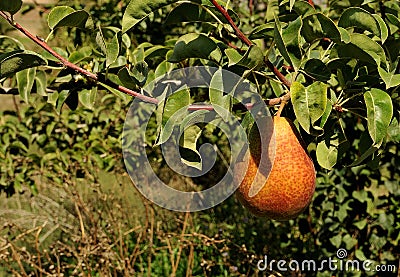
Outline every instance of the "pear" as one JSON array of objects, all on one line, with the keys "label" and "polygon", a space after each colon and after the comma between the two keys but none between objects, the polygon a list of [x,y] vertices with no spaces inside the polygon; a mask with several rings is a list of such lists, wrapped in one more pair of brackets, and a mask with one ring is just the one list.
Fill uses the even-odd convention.
[{"label": "pear", "polygon": [[292,219],[296,217],[305,210],[311,201],[315,190],[316,174],[313,163],[306,150],[305,145],[299,133],[294,125],[289,119],[282,117],[270,117],[270,121],[266,121],[257,128],[255,123],[249,134],[249,150],[247,154],[249,159],[245,167],[242,162],[238,167],[239,170],[246,170],[243,178],[236,192],[237,197],[244,207],[245,207],[254,215],[282,221]]}]

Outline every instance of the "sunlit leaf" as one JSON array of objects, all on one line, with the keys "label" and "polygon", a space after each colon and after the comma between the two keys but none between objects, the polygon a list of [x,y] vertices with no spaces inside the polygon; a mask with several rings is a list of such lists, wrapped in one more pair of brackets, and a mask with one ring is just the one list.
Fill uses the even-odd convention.
[{"label": "sunlit leaf", "polygon": [[30,68],[17,72],[16,76],[17,80],[19,94],[22,99],[27,103],[29,103],[30,94],[34,84],[36,72],[36,68]]},{"label": "sunlit leaf", "polygon": [[177,0],[131,0],[128,5],[124,13],[122,20],[122,32],[124,33],[133,27],[142,20],[148,16],[154,11],[167,5],[174,3],[179,1]]},{"label": "sunlit leaf", "polygon": [[340,44],[341,40],[341,34],[338,28],[334,22],[328,17],[321,13],[316,13],[303,18],[303,25],[301,31],[306,41],[311,42],[317,39],[328,38]]},{"label": "sunlit leaf", "polygon": [[378,70],[379,74],[384,82],[385,82],[386,88],[387,89],[400,85],[400,74],[396,74],[393,72],[387,72],[383,69],[380,67],[378,67]]},{"label": "sunlit leaf", "polygon": [[192,34],[187,34],[179,38],[175,45],[173,53],[169,58],[169,62],[179,62],[185,59],[190,58],[200,58],[213,60],[217,62],[221,61],[222,55],[221,51],[215,42],[204,34],[200,34],[190,33]]},{"label": "sunlit leaf", "polygon": [[64,27],[75,27],[85,29],[89,28],[93,28],[93,22],[88,12],[81,10],[76,11],[72,8],[68,6],[57,6],[51,10],[47,18],[49,28],[53,30],[57,28]]},{"label": "sunlit leaf", "polygon": [[380,144],[387,135],[388,127],[391,121],[393,113],[393,105],[390,96],[385,92],[379,89],[373,88],[364,94],[364,98],[366,105],[367,109],[368,131],[372,139],[375,144]]},{"label": "sunlit leaf", "polygon": [[96,99],[97,93],[97,87],[93,87],[91,90],[87,89],[81,90],[78,94],[79,98],[79,102],[85,107],[92,110],[94,108],[94,104]]},{"label": "sunlit leaf", "polygon": [[343,12],[338,22],[338,26],[345,28],[354,27],[369,31],[379,37],[381,36],[380,25],[372,14],[365,10],[361,8],[357,7],[350,7]]},{"label": "sunlit leaf", "polygon": [[106,67],[108,67],[116,61],[118,57],[120,49],[119,39],[121,34],[118,31],[113,37],[110,42],[107,42],[106,45]]},{"label": "sunlit leaf", "polygon": [[[183,22],[205,22],[209,23],[214,22],[218,22],[216,14],[219,15],[219,11],[215,7],[202,5],[192,2],[194,3],[183,3],[174,8],[169,14],[164,24],[179,24]],[[228,13],[232,19],[235,23],[235,24],[239,25],[240,21],[238,15],[234,12],[228,8]],[[224,23],[228,24],[229,23],[224,17],[219,19]]]},{"label": "sunlit leaf", "polygon": [[11,52],[0,55],[0,78],[8,77],[18,72],[28,68],[35,67],[42,65],[46,65],[46,60],[40,55],[36,53],[31,51],[26,51],[19,50]]},{"label": "sunlit leaf", "polygon": [[321,135],[323,130],[319,127],[314,125],[319,118],[323,115],[326,107],[327,99],[327,85],[323,83],[319,82],[315,82],[311,85],[305,88],[301,83],[297,82],[293,82],[290,91],[294,110],[296,117],[300,124],[306,132],[312,134],[317,135]]}]

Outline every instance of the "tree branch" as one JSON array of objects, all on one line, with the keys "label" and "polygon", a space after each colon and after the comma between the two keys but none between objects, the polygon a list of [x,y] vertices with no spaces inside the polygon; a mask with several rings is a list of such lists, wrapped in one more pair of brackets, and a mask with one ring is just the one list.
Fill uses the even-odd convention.
[{"label": "tree branch", "polygon": [[[68,61],[47,44],[45,40],[32,34],[4,12],[0,11],[0,15],[14,27],[35,43],[59,60],[65,67],[69,68],[91,80],[96,82],[103,81],[98,75],[82,68],[75,64]],[[139,99],[148,103],[157,104],[160,102],[155,98],[145,95],[114,83],[106,79],[106,84],[115,89],[121,92]],[[237,35],[248,45],[252,45],[252,42],[240,31],[227,12],[219,4],[215,2],[225,13],[228,18],[226,19],[233,25]],[[282,82],[289,87],[287,84],[289,84],[283,75],[269,61],[265,61],[267,65]],[[191,104],[188,109],[191,110],[213,110],[213,106],[206,104]],[[276,98],[265,100],[266,105],[270,106],[274,106],[279,104],[283,101],[283,97]],[[250,110],[255,104],[247,104],[243,107]],[[238,110],[243,109],[238,106],[233,108]],[[269,62],[270,66],[268,66]]]},{"label": "tree branch", "polygon": [[218,4],[216,0],[210,0],[215,7],[216,7],[218,11],[220,11],[225,18],[229,23],[233,29],[234,29],[235,33],[240,40],[248,46],[254,45],[253,44],[236,25],[233,20],[229,14],[226,9],[225,9],[220,5]]},{"label": "tree branch", "polygon": [[[229,23],[233,29],[234,29],[235,33],[240,40],[248,46],[254,45],[253,44],[244,34],[238,27],[234,22],[233,20],[225,8],[218,4],[216,0],[210,0],[212,4],[216,7],[217,10],[221,12],[221,13]],[[266,65],[275,75],[287,88],[290,88],[291,84],[289,80],[287,80],[285,76],[271,63],[267,57],[265,57],[264,61]]]},{"label": "tree branch", "polygon": [[[22,33],[34,42],[60,61],[64,66],[70,68],[76,72],[81,74],[94,81],[99,81],[97,74],[91,72],[80,67],[75,64],[70,62],[60,55],[53,49],[41,38],[32,34],[18,23],[14,21],[10,16],[3,12],[0,12],[0,16],[6,19],[11,25]],[[137,98],[146,102],[157,104],[158,100],[154,98],[150,97],[134,91],[122,86],[114,84],[113,87],[124,93]]]}]

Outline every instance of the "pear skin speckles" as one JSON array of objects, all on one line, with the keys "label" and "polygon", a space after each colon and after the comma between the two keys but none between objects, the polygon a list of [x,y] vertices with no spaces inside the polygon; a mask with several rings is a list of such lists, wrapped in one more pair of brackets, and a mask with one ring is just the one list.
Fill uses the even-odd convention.
[{"label": "pear skin speckles", "polygon": [[[273,122],[273,134],[275,139],[268,142],[274,142],[275,151],[271,151],[271,143],[260,144],[260,136],[256,127],[251,131],[249,136],[250,148],[249,162],[245,176],[240,185],[236,194],[239,200],[249,211],[258,216],[266,217],[277,220],[286,220],[294,218],[304,211],[311,201],[315,190],[316,175],[313,163],[306,150],[299,133],[293,124],[287,118],[279,117],[274,117]],[[270,163],[272,167],[267,170],[260,168],[259,173],[266,172],[264,178],[255,178],[260,160],[261,145],[268,149],[264,149],[269,157],[273,161]],[[256,186],[260,188],[254,196],[249,193],[252,186]]]}]

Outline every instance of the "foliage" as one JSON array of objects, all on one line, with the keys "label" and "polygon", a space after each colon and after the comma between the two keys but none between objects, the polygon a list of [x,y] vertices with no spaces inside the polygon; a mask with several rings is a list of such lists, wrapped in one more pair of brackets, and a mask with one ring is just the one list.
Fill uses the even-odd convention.
[{"label": "foliage", "polygon": [[[22,11],[40,8],[49,28],[47,39],[34,37],[37,43],[54,52],[28,50],[30,46],[16,36],[0,35],[0,81],[3,93],[17,93],[27,105],[15,113],[5,111],[0,118],[1,162],[0,189],[9,194],[24,191],[23,186],[27,184],[33,193],[41,193],[36,184],[40,178],[59,186],[66,184],[73,186],[77,178],[98,183],[98,169],[117,176],[123,174],[121,140],[124,117],[131,99],[124,91],[137,92],[157,78],[177,68],[204,65],[223,68],[242,76],[254,84],[263,99],[278,98],[290,92],[292,103],[285,105],[284,115],[295,120],[306,142],[318,172],[317,192],[309,210],[297,219],[286,223],[266,221],[251,217],[231,198],[211,210],[184,217],[154,208],[146,210],[153,220],[123,239],[119,250],[111,243],[119,236],[103,227],[107,220],[94,223],[87,220],[84,224],[109,235],[104,249],[111,246],[120,257],[106,260],[117,265],[111,268],[117,273],[164,275],[177,274],[221,276],[246,274],[257,275],[257,261],[265,254],[274,259],[322,259],[335,256],[338,248],[343,247],[355,259],[394,264],[398,257],[399,229],[399,185],[400,97],[398,91],[400,84],[399,60],[400,48],[400,4],[396,1],[328,1],[327,5],[315,6],[306,1],[258,1],[254,7],[243,1],[221,2],[232,19],[254,44],[246,45],[227,20],[210,1],[139,0],[121,1],[76,1],[73,6],[39,7],[22,5]],[[172,99],[159,109],[148,130],[149,159],[161,177],[168,181],[172,175],[163,163],[157,142],[165,119],[183,106]],[[221,147],[224,156],[230,154],[225,139],[217,130],[205,128],[199,123],[201,134],[187,135],[188,151],[197,151],[202,142],[211,142]],[[218,91],[193,90],[186,102],[204,102],[220,105],[222,100]],[[218,179],[225,167],[217,165],[211,175],[191,180],[178,177],[177,187],[188,183],[201,188]],[[81,255],[64,260],[65,274],[75,275],[65,266],[70,263],[83,272],[104,272],[94,266],[101,259],[91,255],[83,268],[78,268]],[[35,249],[43,260],[24,260],[25,271],[32,271],[31,262],[50,267],[64,249],[56,248],[46,259],[42,249]],[[11,21],[21,7],[21,1],[9,1],[0,4],[1,15]],[[184,221],[184,225],[165,224],[158,234],[155,230],[155,222],[163,222],[164,215]],[[240,119],[246,118],[246,112],[236,110],[233,102],[225,101],[224,107]],[[269,62],[291,83],[290,88],[270,69]],[[126,257],[134,257],[128,268],[121,265]],[[304,273],[297,274],[331,276],[332,272]],[[67,249],[73,249],[81,243],[79,236]],[[94,207],[85,217],[98,217]]]}]

